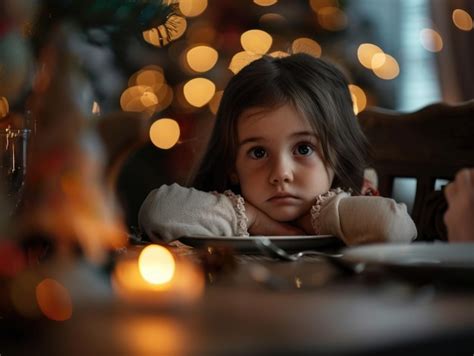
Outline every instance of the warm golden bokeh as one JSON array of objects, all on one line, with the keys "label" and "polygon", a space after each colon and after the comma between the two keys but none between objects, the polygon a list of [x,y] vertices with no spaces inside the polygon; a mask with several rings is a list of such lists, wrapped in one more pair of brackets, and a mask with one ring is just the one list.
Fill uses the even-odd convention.
[{"label": "warm golden bokeh", "polygon": [[364,110],[367,104],[367,99],[364,91],[358,86],[350,83],[349,88],[353,102],[353,106],[354,112],[356,115],[360,112]]},{"label": "warm golden bokeh", "polygon": [[135,80],[135,85],[147,86],[151,88],[155,94],[158,92],[165,82],[164,74],[163,74],[162,70],[150,69],[143,69],[136,73]]},{"label": "warm golden bokeh", "polygon": [[40,309],[47,318],[57,321],[65,321],[71,318],[73,309],[72,301],[68,290],[58,282],[52,279],[48,278],[39,283],[36,288],[36,296],[38,305]]},{"label": "warm golden bokeh", "polygon": [[310,0],[310,5],[313,11],[318,12],[319,9],[326,7],[338,7],[339,5],[337,0]]},{"label": "warm golden bokeh", "polygon": [[264,26],[287,26],[287,20],[283,15],[276,13],[266,13],[261,16],[259,20],[259,23]]},{"label": "warm golden bokeh", "polygon": [[256,54],[262,55],[267,53],[271,47],[273,40],[271,35],[264,31],[255,29],[253,29],[245,32],[241,35],[240,40],[242,46],[245,51],[250,52]]},{"label": "warm golden bokeh", "polygon": [[295,53],[306,53],[318,58],[321,56],[322,52],[321,45],[320,47],[319,43],[314,40],[313,40],[309,38],[303,37],[297,39],[293,41],[292,46],[292,52]]},{"label": "warm golden bokeh", "polygon": [[369,69],[372,69],[372,60],[375,55],[379,53],[383,54],[384,53],[381,48],[373,44],[369,43],[362,43],[358,48],[357,52],[357,56],[360,63],[365,67]]},{"label": "warm golden bokeh", "polygon": [[433,52],[438,52],[442,50],[443,46],[443,41],[441,35],[436,31],[432,29],[425,28],[420,31],[420,41],[422,46],[427,50]]},{"label": "warm golden bokeh", "polygon": [[207,104],[211,100],[215,93],[216,88],[214,83],[208,79],[204,78],[194,78],[184,84],[183,91],[184,96],[188,103],[195,107],[201,107]]},{"label": "warm golden bokeh", "polygon": [[158,112],[163,110],[167,108],[172,102],[174,97],[174,93],[172,88],[167,84],[164,84],[156,94],[158,98],[158,104],[155,110]]},{"label": "warm golden bokeh", "polygon": [[252,62],[262,57],[261,55],[256,54],[244,51],[243,51],[236,53],[231,60],[231,62],[229,65],[229,69],[235,74],[236,74],[243,68]]},{"label": "warm golden bokeh", "polygon": [[372,69],[376,69],[382,67],[384,64],[387,58],[385,53],[384,53],[378,52],[380,53],[375,53],[372,57],[371,63],[371,67]]},{"label": "warm golden bokeh", "polygon": [[179,3],[179,8],[182,14],[187,17],[194,17],[198,16],[203,13],[206,9],[208,5],[208,1],[206,0],[180,0]]},{"label": "warm golden bokeh", "polygon": [[2,96],[1,98],[0,96],[0,118],[4,118],[9,112],[9,104],[7,98]]},{"label": "warm golden bokeh", "polygon": [[276,4],[278,0],[253,0],[254,3],[260,6],[267,7],[265,6],[270,6]]},{"label": "warm golden bokeh", "polygon": [[217,91],[209,103],[209,108],[211,112],[215,115],[217,112],[222,98],[223,92],[222,90],[218,91]]},{"label": "warm golden bokeh", "polygon": [[194,47],[187,51],[186,55],[186,59],[187,63],[191,69],[197,72],[204,72],[208,71],[214,67],[217,62],[218,58],[218,52],[214,48],[207,46],[202,45]]},{"label": "warm golden bokeh", "polygon": [[455,26],[461,30],[466,31],[471,31],[473,28],[473,22],[472,18],[470,14],[464,10],[460,9],[455,9],[452,14],[452,19]]},{"label": "warm golden bokeh", "polygon": [[128,88],[123,92],[120,99],[120,103],[122,110],[126,111],[137,112],[154,112],[158,103],[158,99],[152,88],[148,86],[144,85],[137,85]]},{"label": "warm golden bokeh", "polygon": [[396,78],[399,74],[400,71],[398,63],[395,58],[389,55],[385,54],[385,60],[381,66],[377,68],[373,68],[373,71],[375,75],[382,79],[386,80],[390,80]]},{"label": "warm golden bokeh", "polygon": [[318,21],[322,28],[332,31],[338,31],[342,30],[347,27],[348,23],[348,19],[346,13],[337,7],[329,6],[321,8],[317,11],[317,15]]},{"label": "warm golden bokeh", "polygon": [[151,125],[149,133],[151,142],[157,147],[163,149],[169,149],[173,147],[178,141],[180,136],[180,128],[178,123],[174,120],[170,118],[163,118],[156,121]]},{"label": "warm golden bokeh", "polygon": [[144,248],[140,254],[138,262],[141,276],[149,283],[156,285],[157,284],[165,284],[171,281],[175,272],[175,261],[173,256],[168,249],[159,245],[149,245]]},{"label": "warm golden bokeh", "polygon": [[286,52],[282,51],[275,51],[270,53],[269,52],[269,56],[276,58],[281,58],[289,56],[290,54]]},{"label": "warm golden bokeh", "polygon": [[185,17],[173,15],[168,18],[166,26],[171,29],[167,32],[165,25],[161,25],[157,27],[142,32],[143,37],[146,42],[158,47],[162,47],[166,45],[170,42],[175,40],[181,37],[185,33],[187,26],[187,22]]}]

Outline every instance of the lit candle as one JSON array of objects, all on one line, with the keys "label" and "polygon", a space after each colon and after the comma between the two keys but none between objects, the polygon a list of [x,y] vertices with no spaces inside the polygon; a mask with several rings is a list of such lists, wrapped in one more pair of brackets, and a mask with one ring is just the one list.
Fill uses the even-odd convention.
[{"label": "lit candle", "polygon": [[199,268],[183,257],[179,258],[171,253],[167,248],[159,245],[148,245],[138,255],[130,251],[127,256],[119,260],[116,265],[112,277],[112,282],[114,289],[119,297],[126,301],[146,304],[177,305],[189,304],[198,299],[202,294],[204,287],[204,280],[203,275]]}]

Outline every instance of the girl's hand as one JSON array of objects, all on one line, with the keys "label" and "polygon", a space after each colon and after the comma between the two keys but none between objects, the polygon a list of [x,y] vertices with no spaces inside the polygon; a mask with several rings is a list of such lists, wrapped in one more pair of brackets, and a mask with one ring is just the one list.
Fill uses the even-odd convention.
[{"label": "girl's hand", "polygon": [[248,220],[248,230],[251,235],[264,235],[268,236],[281,235],[303,235],[305,234],[304,230],[289,224],[279,222],[274,220],[264,213],[246,201],[245,204],[246,209],[246,213]]},{"label": "girl's hand", "polygon": [[446,187],[444,191],[448,204],[448,209],[444,215],[444,219],[448,232],[448,240],[452,242],[461,242],[474,241],[474,169],[462,169],[456,176],[455,180]]}]

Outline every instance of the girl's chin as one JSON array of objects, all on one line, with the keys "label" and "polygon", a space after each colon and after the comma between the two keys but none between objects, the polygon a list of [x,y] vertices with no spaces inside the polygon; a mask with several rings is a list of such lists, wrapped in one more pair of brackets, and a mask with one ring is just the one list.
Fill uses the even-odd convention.
[{"label": "girl's chin", "polygon": [[269,211],[265,213],[274,220],[279,222],[286,223],[291,222],[299,218],[302,214],[301,212],[297,211],[283,211],[279,210],[281,211]]}]

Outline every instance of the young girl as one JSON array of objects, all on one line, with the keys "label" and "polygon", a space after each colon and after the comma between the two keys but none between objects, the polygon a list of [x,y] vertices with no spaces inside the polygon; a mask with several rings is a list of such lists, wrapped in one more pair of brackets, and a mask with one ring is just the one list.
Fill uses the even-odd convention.
[{"label": "young girl", "polygon": [[226,236],[328,234],[338,236],[348,245],[383,241],[408,242],[416,237],[416,228],[406,210],[406,206],[388,198],[360,196],[368,145],[355,117],[347,81],[339,70],[325,61],[301,53],[282,58],[264,57],[251,63],[231,79],[222,97],[214,129],[191,188],[182,187],[176,184],[153,190],[145,200],[139,212],[140,227],[151,239],[169,242],[186,235]]}]

